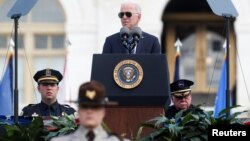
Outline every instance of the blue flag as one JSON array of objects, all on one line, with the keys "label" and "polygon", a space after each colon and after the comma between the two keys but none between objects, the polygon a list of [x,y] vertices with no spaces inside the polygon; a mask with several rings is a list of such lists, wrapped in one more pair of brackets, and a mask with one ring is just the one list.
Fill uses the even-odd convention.
[{"label": "blue flag", "polygon": [[6,68],[1,81],[0,84],[0,115],[13,115],[13,54],[11,54],[8,56]]},{"label": "blue flag", "polygon": [[174,77],[174,81],[175,81],[179,80],[180,76],[179,78],[179,72],[180,58],[180,54],[178,51],[175,57],[175,64]]},{"label": "blue flag", "polygon": [[226,59],[225,59],[224,63],[223,63],[221,75],[218,89],[217,94],[215,101],[214,117],[217,118],[218,118],[220,111],[226,108],[226,93],[227,77],[227,69],[226,71],[227,66]]}]

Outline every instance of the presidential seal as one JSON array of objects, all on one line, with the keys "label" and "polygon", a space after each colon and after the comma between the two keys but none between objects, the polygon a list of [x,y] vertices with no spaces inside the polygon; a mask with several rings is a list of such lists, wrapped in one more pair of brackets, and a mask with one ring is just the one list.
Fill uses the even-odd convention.
[{"label": "presidential seal", "polygon": [[131,89],[137,87],[141,82],[143,78],[143,71],[141,66],[140,65],[140,64],[133,60],[124,60],[120,62],[116,65],[116,66],[113,73],[114,81],[115,79],[116,84],[123,88],[127,89]]}]

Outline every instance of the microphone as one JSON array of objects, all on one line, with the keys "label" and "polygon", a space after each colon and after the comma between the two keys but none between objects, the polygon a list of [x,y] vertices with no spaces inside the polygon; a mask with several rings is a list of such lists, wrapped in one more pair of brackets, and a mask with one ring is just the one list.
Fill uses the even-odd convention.
[{"label": "microphone", "polygon": [[129,54],[130,54],[131,50],[130,47],[131,49],[130,44],[131,44],[129,39],[130,35],[130,31],[128,27],[122,27],[120,30],[120,35],[122,42],[123,45],[126,49]]},{"label": "microphone", "polygon": [[124,45],[125,41],[126,43],[128,39],[130,34],[130,31],[128,27],[122,27],[120,30],[120,35],[121,39],[123,42]]},{"label": "microphone", "polygon": [[131,34],[134,40],[134,41],[138,43],[141,37],[142,33],[142,31],[140,27],[136,27],[132,28]]}]

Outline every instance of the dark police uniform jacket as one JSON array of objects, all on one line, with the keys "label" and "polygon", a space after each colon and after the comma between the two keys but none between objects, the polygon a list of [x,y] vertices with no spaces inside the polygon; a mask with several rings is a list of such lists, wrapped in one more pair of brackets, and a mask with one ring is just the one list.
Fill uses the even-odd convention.
[{"label": "dark police uniform jacket", "polygon": [[[166,113],[165,116],[169,119],[175,118],[176,113],[177,113],[182,110],[177,110],[175,106],[173,105],[171,106],[166,110],[168,111],[164,113]],[[189,108],[190,109],[195,108],[195,106],[191,104]]]},{"label": "dark police uniform jacket", "polygon": [[23,108],[21,115],[24,116],[62,116],[63,111],[64,112],[69,115],[71,114],[75,114],[76,111],[68,105],[63,105],[58,103],[57,101],[51,105],[48,105],[41,101],[40,103],[36,104],[30,104],[27,106]]}]

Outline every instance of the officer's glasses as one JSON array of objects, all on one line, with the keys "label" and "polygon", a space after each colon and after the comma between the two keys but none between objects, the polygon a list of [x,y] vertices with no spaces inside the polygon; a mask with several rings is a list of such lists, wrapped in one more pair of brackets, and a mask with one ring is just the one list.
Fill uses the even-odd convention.
[{"label": "officer's glasses", "polygon": [[129,18],[132,17],[133,14],[137,14],[139,13],[126,12],[119,12],[118,15],[119,18],[123,18],[125,14],[126,16],[127,17]]},{"label": "officer's glasses", "polygon": [[187,98],[189,95],[185,95],[187,96],[174,96],[175,98],[180,100],[183,99]]}]

